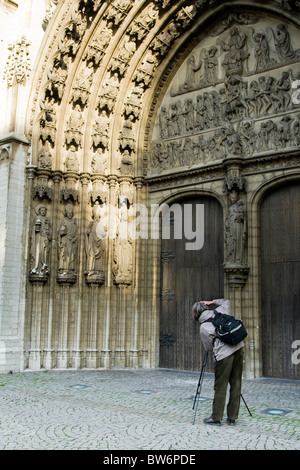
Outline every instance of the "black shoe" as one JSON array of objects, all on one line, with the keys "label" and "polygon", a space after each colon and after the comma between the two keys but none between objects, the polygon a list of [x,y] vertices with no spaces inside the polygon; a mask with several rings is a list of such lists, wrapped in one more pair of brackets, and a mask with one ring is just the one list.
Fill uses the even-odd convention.
[{"label": "black shoe", "polygon": [[227,418],[226,421],[228,425],[235,425],[236,423],[234,419]]},{"label": "black shoe", "polygon": [[206,424],[220,426],[221,424],[221,422],[211,417],[205,419],[202,421]]}]

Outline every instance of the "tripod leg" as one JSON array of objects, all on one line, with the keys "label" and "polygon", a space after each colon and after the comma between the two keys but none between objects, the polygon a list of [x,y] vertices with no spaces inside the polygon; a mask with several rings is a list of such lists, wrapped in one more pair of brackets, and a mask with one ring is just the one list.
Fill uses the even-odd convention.
[{"label": "tripod leg", "polygon": [[250,411],[244,398],[242,394],[241,393],[241,397],[247,409],[250,416],[252,417],[251,411]]},{"label": "tripod leg", "polygon": [[[205,367],[206,365],[208,352],[205,352],[204,358],[201,371],[200,376],[198,383],[196,394],[194,400],[193,409],[195,408],[194,416],[193,420],[193,424],[195,423],[196,413],[197,415],[198,403],[198,399],[197,401],[198,396],[200,397],[201,390],[202,386],[203,379]],[[195,406],[196,404],[196,408]]]}]

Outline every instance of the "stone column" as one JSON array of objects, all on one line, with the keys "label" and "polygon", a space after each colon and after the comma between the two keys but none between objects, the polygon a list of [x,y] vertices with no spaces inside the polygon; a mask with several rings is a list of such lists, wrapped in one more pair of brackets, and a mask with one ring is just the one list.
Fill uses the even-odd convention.
[{"label": "stone column", "polygon": [[124,368],[126,367],[126,353],[127,353],[125,344],[126,338],[126,293],[127,285],[119,285],[118,298],[117,306],[118,310],[116,317],[116,337],[115,360],[115,367]]},{"label": "stone column", "polygon": [[[144,275],[140,273],[141,263],[141,257],[142,243],[140,238],[136,238],[135,243],[135,280],[133,296],[135,300],[133,306],[133,312],[131,325],[131,330],[132,346],[129,352],[129,364],[131,368],[136,368],[141,366],[141,362],[143,359],[143,354],[145,353],[144,344],[144,336],[143,321],[144,317],[141,304],[143,301],[143,297],[141,293],[144,287],[144,285],[139,284],[144,280]],[[140,178],[136,178],[134,182],[136,187],[136,204],[138,205],[143,203],[142,197],[143,179],[142,177]],[[145,214],[140,214],[141,219]]]},{"label": "stone column", "polygon": [[69,364],[69,354],[70,352],[68,342],[68,335],[69,313],[69,298],[70,286],[67,282],[61,286],[60,293],[60,300],[59,307],[60,305],[59,318],[59,332],[58,339],[57,362],[57,369],[66,369]]},{"label": "stone column", "polygon": [[75,308],[75,322],[73,335],[74,339],[73,355],[74,355],[72,363],[75,368],[81,368],[83,363],[83,354],[81,346],[82,336],[82,306],[81,302],[83,295],[83,288],[84,280],[83,276],[84,270],[84,240],[86,220],[86,212],[88,201],[88,194],[89,174],[87,173],[80,174],[81,190],[80,204],[81,208],[81,217],[79,229],[79,263],[77,264],[78,278],[78,284],[77,311]]},{"label": "stone column", "polygon": [[[113,286],[113,277],[111,264],[113,256],[113,240],[110,239],[108,234],[106,248],[107,246],[107,282],[106,307],[103,316],[103,327],[101,337],[102,335],[101,345],[102,343],[100,366],[106,369],[110,368],[112,364],[112,346],[111,327],[112,305],[113,303],[111,297]],[[108,177],[109,190],[108,197],[108,204],[114,206],[117,200],[117,189],[118,181],[116,175],[112,175]],[[107,223],[110,224],[110,214],[107,214]]]},{"label": "stone column", "polygon": [[55,238],[57,233],[58,222],[57,209],[59,205],[59,196],[60,183],[62,179],[62,173],[59,171],[54,171],[52,177],[54,183],[53,194],[53,204],[52,227],[53,241],[51,253],[51,265],[50,263],[52,274],[49,281],[50,283],[49,289],[50,293],[49,300],[49,310],[47,326],[47,334],[46,347],[44,351],[44,365],[46,369],[52,369],[55,363],[54,351],[53,344],[53,314],[54,316],[53,307],[55,287],[56,283],[55,274],[57,270],[57,247],[55,242]]}]

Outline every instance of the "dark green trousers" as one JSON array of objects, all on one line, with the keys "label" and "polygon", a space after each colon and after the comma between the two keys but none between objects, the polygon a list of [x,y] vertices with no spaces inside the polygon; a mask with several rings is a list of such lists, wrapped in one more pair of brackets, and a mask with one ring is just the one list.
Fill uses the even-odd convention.
[{"label": "dark green trousers", "polygon": [[243,362],[243,347],[231,355],[215,363],[215,370],[214,397],[212,411],[212,418],[220,421],[222,420],[225,406],[226,396],[228,385],[230,385],[230,390],[229,401],[227,407],[227,417],[231,419],[237,419],[239,412],[242,380]]}]

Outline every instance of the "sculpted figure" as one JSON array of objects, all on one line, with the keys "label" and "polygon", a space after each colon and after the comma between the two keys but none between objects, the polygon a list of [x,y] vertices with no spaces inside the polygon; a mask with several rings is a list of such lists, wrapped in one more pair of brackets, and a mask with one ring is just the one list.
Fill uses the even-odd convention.
[{"label": "sculpted figure", "polygon": [[31,269],[30,274],[38,274],[43,275],[49,273],[48,262],[48,257],[49,247],[51,240],[51,224],[50,219],[46,216],[47,210],[46,206],[42,205],[38,205],[36,209],[36,213],[37,215],[33,221],[32,227],[31,238]]},{"label": "sculpted figure", "polygon": [[127,199],[125,198],[122,200],[120,200],[120,212],[119,227],[117,237],[114,242],[114,259],[115,265],[113,269],[113,272],[115,276],[115,283],[121,285],[130,285],[132,282],[132,241],[128,232],[127,222],[128,214],[127,203]]},{"label": "sculpted figure", "polygon": [[242,264],[244,260],[244,253],[245,251],[247,234],[246,229],[246,215],[245,202],[239,199],[238,201],[237,192],[233,190],[230,194],[229,198],[230,200],[230,205],[225,223],[225,241],[226,245],[225,260],[226,263]]},{"label": "sculpted figure", "polygon": [[60,274],[67,274],[68,271],[74,271],[75,267],[76,258],[77,252],[77,219],[73,219],[74,213],[74,209],[72,204],[67,204],[64,211],[64,217],[58,230],[58,252],[59,260],[58,267]]},{"label": "sculpted figure", "polygon": [[103,241],[98,235],[97,227],[100,220],[100,216],[99,205],[95,204],[92,211],[92,220],[89,224],[86,233],[85,241],[85,245],[87,261],[87,272],[91,274],[97,271],[102,271],[101,258],[104,250],[103,245]]},{"label": "sculpted figure", "polygon": [[246,36],[244,33],[242,34],[239,33],[238,28],[234,27],[230,31],[230,37],[227,44],[225,43],[221,43],[221,46],[226,53],[223,64],[225,67],[225,73],[227,77],[234,75],[243,75],[243,65],[244,61],[248,58],[249,54],[244,50],[246,43]]},{"label": "sculpted figure", "polygon": [[70,149],[67,155],[65,162],[65,167],[66,171],[74,172],[78,172],[79,170],[79,165],[76,153],[76,147],[72,144],[71,143]]},{"label": "sculpted figure", "polygon": [[41,149],[38,155],[38,167],[42,169],[50,169],[51,171],[52,165],[52,156],[50,150],[50,146],[49,141],[46,141],[44,146]]},{"label": "sculpted figure", "polygon": [[265,34],[266,33],[260,32],[262,33],[256,33],[253,35],[253,39],[255,43],[255,51],[256,67],[256,71],[263,70],[275,64],[276,62],[275,60],[270,58],[270,52],[269,43]]},{"label": "sculpted figure", "polygon": [[300,50],[294,51],[291,42],[290,35],[287,29],[286,25],[280,23],[277,25],[275,30],[272,29],[274,37],[274,41],[279,60],[284,62],[295,59],[300,57]]}]

